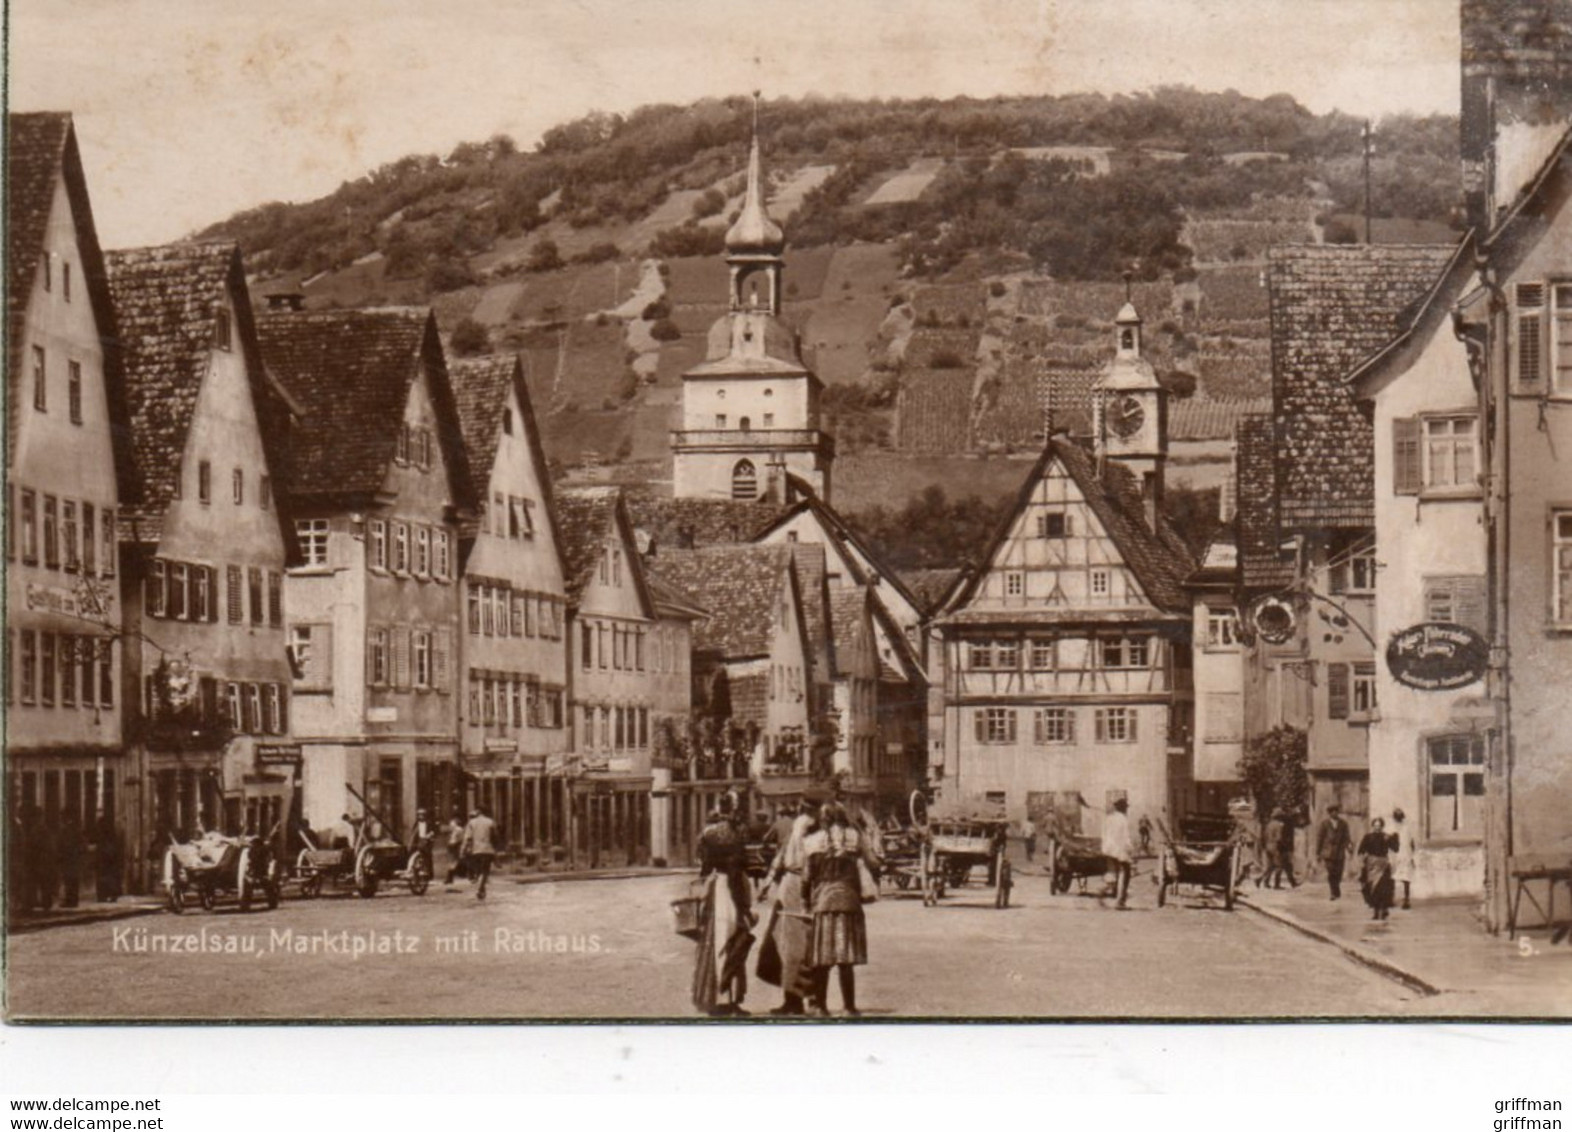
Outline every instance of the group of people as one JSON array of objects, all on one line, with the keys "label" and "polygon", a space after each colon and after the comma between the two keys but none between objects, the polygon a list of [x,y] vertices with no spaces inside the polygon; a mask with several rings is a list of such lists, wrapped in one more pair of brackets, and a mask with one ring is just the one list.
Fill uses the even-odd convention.
[{"label": "group of people", "polygon": [[36,805],[27,805],[11,820],[8,887],[13,912],[49,911],[57,905],[72,909],[80,904],[85,879],[92,879],[97,900],[115,902],[122,893],[123,843],[112,818],[105,814],[88,831],[75,814],[67,812],[54,821],[48,817]]},{"label": "group of people", "polygon": [[1316,857],[1326,870],[1331,900],[1340,900],[1342,880],[1351,847],[1357,856],[1360,891],[1375,920],[1386,920],[1397,898],[1398,885],[1401,885],[1401,908],[1409,909],[1416,848],[1402,808],[1394,809],[1390,831],[1382,817],[1372,818],[1368,830],[1354,848],[1352,835],[1338,805],[1332,804],[1318,827],[1315,842]]},{"label": "group of people", "polygon": [[696,1009],[713,1016],[744,1015],[748,962],[757,938],[760,943],[755,971],[759,980],[781,988],[783,1001],[769,1012],[777,1016],[829,1014],[830,971],[837,973],[842,1008],[847,1016],[858,1016],[854,968],[869,961],[864,904],[874,898],[881,865],[879,829],[864,817],[855,823],[842,803],[827,800],[816,809],[807,801],[799,812],[785,806],[765,842],[777,847],[756,901],[747,869],[744,816],[734,802],[727,798],[710,815],[697,845],[702,889],[699,942],[691,996]]}]

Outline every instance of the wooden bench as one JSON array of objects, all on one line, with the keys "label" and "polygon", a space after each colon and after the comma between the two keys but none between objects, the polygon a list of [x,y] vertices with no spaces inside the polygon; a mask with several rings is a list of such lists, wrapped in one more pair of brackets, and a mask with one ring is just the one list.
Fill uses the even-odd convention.
[{"label": "wooden bench", "polygon": [[[1508,859],[1509,898],[1508,939],[1515,938],[1519,922],[1520,907],[1525,894],[1531,906],[1543,917],[1543,926],[1553,931],[1558,925],[1555,914],[1556,903],[1555,896],[1557,885],[1567,885],[1569,897],[1568,914],[1572,919],[1572,862],[1553,863],[1546,858],[1526,857],[1516,857]],[[1539,882],[1546,882],[1546,903],[1542,905],[1531,886]]]}]

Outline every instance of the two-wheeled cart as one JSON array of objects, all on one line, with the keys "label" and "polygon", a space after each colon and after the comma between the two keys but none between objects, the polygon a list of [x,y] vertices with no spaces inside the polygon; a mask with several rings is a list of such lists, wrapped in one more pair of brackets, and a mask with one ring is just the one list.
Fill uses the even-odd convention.
[{"label": "two-wheeled cart", "polygon": [[298,881],[301,894],[309,898],[319,896],[326,886],[348,887],[364,898],[373,898],[384,883],[400,883],[406,885],[411,893],[418,896],[425,893],[431,880],[431,868],[422,846],[407,846],[387,831],[391,828],[353,787],[346,783],[347,790],[382,829],[381,836],[374,836],[370,830],[371,822],[364,820],[354,823],[353,836],[347,846],[321,847],[302,830],[306,845],[297,856],[293,876]]},{"label": "two-wheeled cart", "polygon": [[214,910],[221,895],[233,894],[242,912],[247,911],[259,897],[269,909],[277,908],[281,898],[281,880],[268,838],[253,836],[230,837],[215,831],[208,831],[192,841],[170,845],[164,856],[162,880],[167,908],[179,914],[194,900],[205,910]]},{"label": "two-wheeled cart", "polygon": [[1007,908],[1013,883],[1011,866],[1005,853],[1009,823],[1001,804],[969,800],[955,803],[937,803],[925,809],[920,856],[920,877],[925,906],[935,906],[951,890],[971,884],[974,871],[981,866],[986,872],[986,885],[994,889],[994,907]]}]

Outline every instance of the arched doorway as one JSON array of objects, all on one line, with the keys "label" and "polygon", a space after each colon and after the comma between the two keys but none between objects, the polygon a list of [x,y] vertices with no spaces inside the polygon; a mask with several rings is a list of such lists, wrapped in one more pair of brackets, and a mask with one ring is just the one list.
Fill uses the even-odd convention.
[{"label": "arched doorway", "polygon": [[732,477],[732,498],[742,500],[750,500],[757,498],[758,484],[756,468],[750,460],[742,459],[734,466]]}]

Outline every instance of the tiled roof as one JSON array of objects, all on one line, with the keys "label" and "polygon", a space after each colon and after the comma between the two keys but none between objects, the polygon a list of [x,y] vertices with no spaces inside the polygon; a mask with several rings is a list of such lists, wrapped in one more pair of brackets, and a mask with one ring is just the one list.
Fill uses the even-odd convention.
[{"label": "tiled roof", "polygon": [[[1151,603],[1161,610],[1177,612],[1190,607],[1183,583],[1195,566],[1191,553],[1166,520],[1160,517],[1155,533],[1147,523],[1140,487],[1131,473],[1116,461],[1107,460],[1100,476],[1093,453],[1065,437],[1053,437],[1045,446],[1043,453],[1023,483],[1016,502],[999,525],[980,561],[990,562],[1027,505],[1035,487],[1054,458],[1064,466]],[[976,571],[956,596],[957,605],[968,600],[986,571]],[[964,618],[964,611],[946,617],[950,622]]]},{"label": "tiled roof", "polygon": [[711,652],[729,660],[769,655],[781,582],[792,561],[790,548],[781,544],[717,546],[688,550],[661,549],[647,567],[653,575],[703,599],[712,614],[694,626],[693,649]]},{"label": "tiled roof", "polygon": [[104,369],[121,503],[135,500],[138,490],[134,477],[120,361],[105,270],[72,121],[69,113],[42,112],[8,114],[5,161],[5,205],[8,315],[7,420],[8,452],[15,450],[24,367],[21,362],[27,308],[44,243],[58,175],[63,177],[73,214],[84,290],[91,302],[105,348]]},{"label": "tiled roof", "polygon": [[[233,243],[212,242],[112,251],[106,256],[110,289],[122,345],[134,462],[143,494],[140,507],[122,511],[155,526],[174,497],[190,426],[208,369],[214,338],[215,314],[225,299],[226,283],[237,282],[236,309],[249,313],[238,249]],[[261,366],[254,335],[235,335],[250,355],[247,361],[254,394],[259,394]]]},{"label": "tiled roof", "polygon": [[1373,441],[1370,424],[1358,409],[1346,379],[1352,370],[1397,334],[1404,310],[1427,293],[1454,250],[1446,245],[1309,246],[1273,247],[1268,257],[1278,487],[1283,525],[1365,526],[1373,522]]},{"label": "tiled roof", "polygon": [[1168,433],[1170,440],[1174,442],[1220,440],[1231,439],[1240,420],[1249,415],[1270,413],[1272,406],[1269,398],[1249,399],[1211,400],[1191,398],[1179,401],[1170,401]]},{"label": "tiled roof", "polygon": [[[830,614],[833,627],[833,635],[837,648],[835,659],[837,675],[846,675],[844,667],[846,660],[841,650],[849,645],[863,629],[870,612],[870,600],[868,591],[860,587],[840,587],[830,593]],[[893,679],[904,679],[895,673]],[[869,640],[868,647],[872,650],[873,644]]]},{"label": "tiled roof", "polygon": [[[833,666],[833,648],[841,638],[833,632],[828,603],[830,593],[827,577],[826,552],[822,545],[811,543],[789,543],[797,573],[811,655],[816,658],[831,650],[831,662]],[[833,673],[824,673],[827,679]]]},{"label": "tiled roof", "polygon": [[571,599],[578,600],[594,572],[607,539],[612,536],[619,502],[619,491],[615,488],[579,488],[560,490],[557,495],[557,505],[561,529],[561,543],[566,589]]},{"label": "tiled roof", "polygon": [[648,487],[624,488],[624,496],[633,526],[644,531],[655,540],[657,548],[712,545],[749,542],[787,510],[786,505],[768,500],[742,501],[719,499],[677,499],[661,496]]},{"label": "tiled roof", "polygon": [[675,585],[652,574],[646,572],[645,580],[653,602],[662,615],[686,616],[690,619],[709,615],[709,610],[697,597],[688,593]]},{"label": "tiled roof", "polygon": [[1483,72],[1551,82],[1572,80],[1572,0],[1461,0],[1461,58],[1464,74]]},{"label": "tiled roof", "polygon": [[290,491],[299,500],[333,503],[369,498],[381,490],[392,465],[411,387],[424,360],[437,419],[437,432],[456,504],[467,509],[475,502],[458,416],[435,323],[427,309],[376,308],[372,309],[269,313],[257,319],[265,360],[287,389],[302,405],[306,414],[293,433],[287,481]]},{"label": "tiled roof", "polygon": [[1275,588],[1288,585],[1293,579],[1293,567],[1281,561],[1278,548],[1280,539],[1275,485],[1274,430],[1269,415],[1246,417],[1240,422],[1236,438],[1236,458],[1237,506],[1235,522],[1241,574],[1244,585],[1253,588]]},{"label": "tiled roof", "polygon": [[961,569],[916,569],[900,572],[899,577],[904,586],[917,600],[918,606],[924,614],[930,614],[936,610],[962,573]]},{"label": "tiled roof", "polygon": [[507,406],[509,388],[522,373],[521,363],[516,355],[495,355],[476,358],[450,360],[449,369],[471,471],[478,486],[489,483],[500,439],[503,414]]}]

